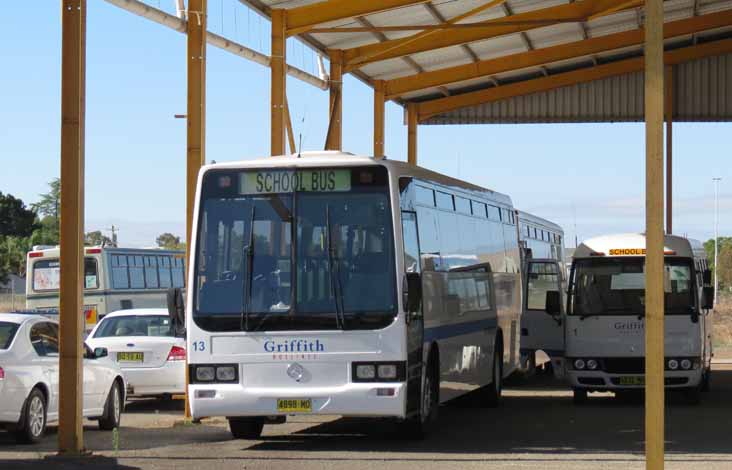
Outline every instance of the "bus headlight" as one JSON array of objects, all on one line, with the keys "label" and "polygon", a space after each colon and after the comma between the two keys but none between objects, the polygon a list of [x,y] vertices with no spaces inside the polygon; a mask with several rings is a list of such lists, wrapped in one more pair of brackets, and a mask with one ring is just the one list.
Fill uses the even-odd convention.
[{"label": "bus headlight", "polygon": [[212,366],[199,366],[195,368],[195,375],[196,381],[205,382],[210,382],[214,380],[215,374],[215,368]]},{"label": "bus headlight", "polygon": [[578,370],[584,370],[586,366],[586,364],[584,360],[582,359],[576,359],[574,362],[574,368]]},{"label": "bus headlight", "polygon": [[668,368],[671,370],[677,370],[679,366],[679,362],[678,361],[674,359],[670,359],[668,362]]},{"label": "bus headlight", "polygon": [[360,380],[370,380],[375,379],[376,375],[376,367],[371,364],[362,364],[356,366],[356,378]]},{"label": "bus headlight", "polygon": [[682,369],[687,370],[691,369],[692,365],[692,361],[688,359],[683,359],[682,361],[681,359],[680,365]]},{"label": "bus headlight", "polygon": [[216,380],[224,382],[228,382],[232,381],[236,379],[236,370],[234,366],[221,366],[216,368]]},{"label": "bus headlight", "polygon": [[389,380],[387,379],[395,380],[397,377],[397,369],[396,365],[392,364],[383,364],[378,366],[377,370],[377,374],[380,379],[384,379]]},{"label": "bus headlight", "polygon": [[596,370],[598,367],[598,361],[594,359],[588,359],[586,363],[587,369],[592,370]]}]

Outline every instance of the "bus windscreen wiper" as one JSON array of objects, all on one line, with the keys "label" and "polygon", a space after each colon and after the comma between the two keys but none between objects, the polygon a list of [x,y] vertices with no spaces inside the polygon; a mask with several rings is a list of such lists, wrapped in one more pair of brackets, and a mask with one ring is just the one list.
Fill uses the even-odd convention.
[{"label": "bus windscreen wiper", "polygon": [[253,277],[254,240],[255,204],[253,201],[250,222],[250,229],[249,244],[244,246],[242,254],[242,265],[245,265],[246,273],[243,277],[242,289],[243,293],[243,298],[242,305],[240,330],[248,331],[248,325],[250,305]]},{"label": "bus windscreen wiper", "polygon": [[327,241],[328,259],[330,271],[331,289],[333,292],[335,302],[336,314],[336,322],[338,328],[344,329],[344,320],[341,301],[342,293],[340,279],[340,273],[338,261],[336,254],[335,248],[332,242],[332,233],[330,221],[330,206],[326,205],[326,219]]}]

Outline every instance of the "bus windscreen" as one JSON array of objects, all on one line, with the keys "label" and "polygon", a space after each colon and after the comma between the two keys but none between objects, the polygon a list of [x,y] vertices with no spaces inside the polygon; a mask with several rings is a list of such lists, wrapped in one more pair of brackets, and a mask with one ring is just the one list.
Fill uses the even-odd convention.
[{"label": "bus windscreen", "polygon": [[[60,262],[58,258],[40,259],[33,263],[32,269],[33,291],[45,291],[58,290],[60,286]],[[84,289],[94,289],[99,287],[97,263],[95,259],[90,257],[86,257],[84,265]]]},{"label": "bus windscreen", "polygon": [[195,274],[194,319],[201,327],[210,331],[336,329],[372,329],[386,327],[396,316],[395,256],[386,168],[378,167],[363,168],[290,170],[210,171],[203,180]]}]

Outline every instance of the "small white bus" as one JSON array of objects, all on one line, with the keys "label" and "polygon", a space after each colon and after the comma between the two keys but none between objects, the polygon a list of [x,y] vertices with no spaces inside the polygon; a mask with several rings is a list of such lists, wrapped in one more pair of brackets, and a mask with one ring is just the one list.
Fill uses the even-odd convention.
[{"label": "small white bus", "polygon": [[[521,286],[517,222],[510,197],[407,164],[335,152],[315,153],[205,166],[199,175],[190,276],[185,312],[190,370],[190,401],[193,418],[228,416],[232,434],[239,438],[259,437],[265,417],[312,414],[395,418],[413,435],[421,435],[434,424],[440,402],[477,390],[485,406],[498,405],[503,378],[515,370],[519,362]],[[180,301],[172,302],[171,315],[181,317]]]},{"label": "small white bus", "polygon": [[[85,247],[84,278],[84,313],[87,332],[108,313],[116,310],[138,308],[165,307],[167,289],[184,286],[185,273],[184,262],[185,255],[183,251],[157,249],[142,249],[107,247]],[[59,304],[60,263],[58,247],[35,247],[27,255],[26,308],[34,310],[58,309]]]},{"label": "small white bus", "polygon": [[[576,248],[572,265],[565,319],[566,377],[573,389],[575,402],[585,402],[588,392],[642,390],[644,386],[645,362],[645,257],[646,239],[642,233],[603,236],[587,240]],[[695,403],[700,400],[700,392],[709,387],[712,346],[712,316],[713,288],[709,284],[711,277],[703,247],[698,241],[667,235],[664,240],[665,262],[665,384],[668,389],[684,391],[689,402]],[[546,303],[550,310],[557,312],[559,300],[549,295]]]}]

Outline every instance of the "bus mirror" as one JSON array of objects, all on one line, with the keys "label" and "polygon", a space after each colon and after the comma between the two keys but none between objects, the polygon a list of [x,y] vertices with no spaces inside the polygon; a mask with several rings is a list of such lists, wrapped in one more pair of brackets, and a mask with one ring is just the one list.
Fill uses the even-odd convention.
[{"label": "bus mirror", "polygon": [[703,280],[703,284],[706,285],[711,285],[712,281],[712,271],[708,269],[705,269],[702,274]]},{"label": "bus mirror", "polygon": [[421,305],[422,293],[421,282],[421,278],[419,273],[410,272],[405,274],[404,290],[403,297],[404,307],[406,311],[408,320],[411,316],[411,314],[419,312]]},{"label": "bus mirror", "polygon": [[714,305],[714,287],[709,286],[705,286],[702,290],[701,308],[705,310],[709,310],[713,309]]},{"label": "bus mirror", "polygon": [[181,288],[172,288],[167,290],[167,306],[170,319],[173,326],[175,335],[180,337],[185,335],[185,311],[182,292]]},{"label": "bus mirror", "polygon": [[553,316],[559,316],[561,308],[560,296],[559,291],[546,291],[546,298],[545,309],[547,313]]}]

